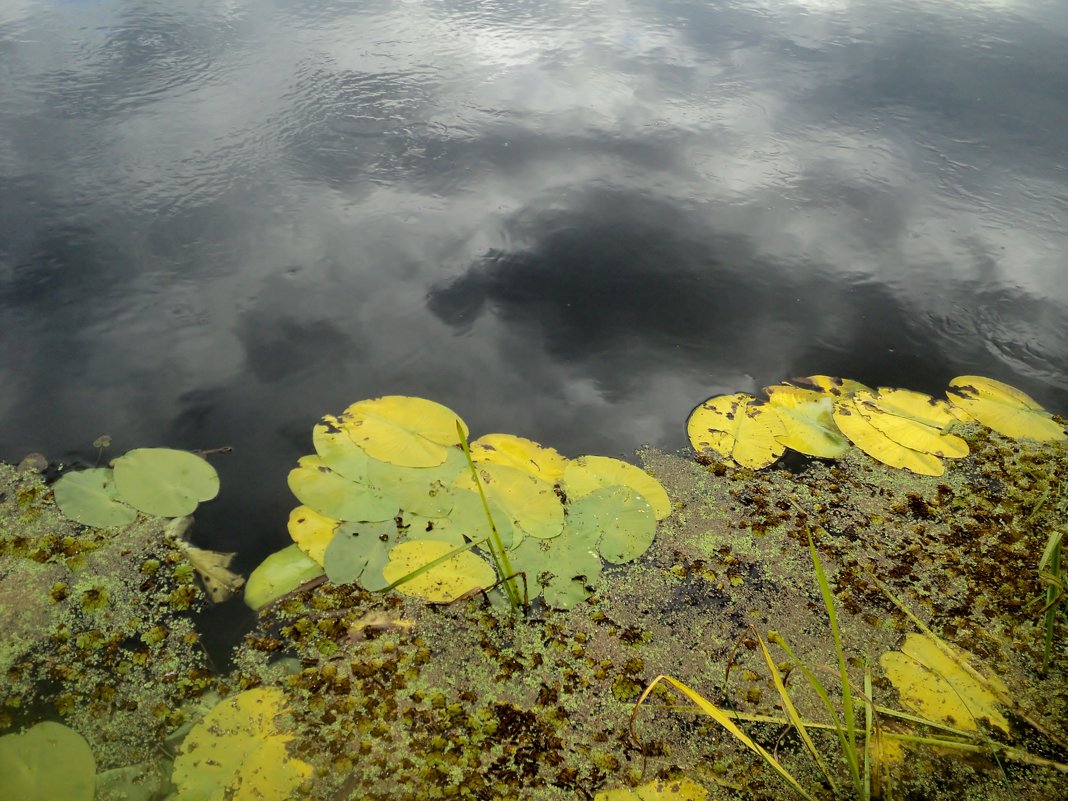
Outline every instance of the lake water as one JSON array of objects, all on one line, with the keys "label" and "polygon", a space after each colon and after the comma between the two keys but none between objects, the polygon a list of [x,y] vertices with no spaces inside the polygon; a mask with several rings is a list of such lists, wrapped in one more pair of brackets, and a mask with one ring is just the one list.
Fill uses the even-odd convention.
[{"label": "lake water", "polygon": [[453,407],[477,434],[503,430],[533,438],[569,454],[625,455],[644,442],[672,450],[686,445],[683,423],[692,406],[718,392],[751,391],[789,376],[822,372],[938,393],[954,375],[980,372],[1017,384],[1053,410],[1068,414],[1068,14],[1064,2],[850,2],[843,0],[708,2],[502,1],[253,2],[0,0],[0,456],[12,461],[35,449],[54,459],[94,459],[93,439],[107,432],[115,455],[136,446],[234,447],[216,462],[224,489],[198,513],[201,544],[239,552],[243,571],[287,541],[287,471],[310,447],[313,422],[360,399],[387,394],[423,395]]}]

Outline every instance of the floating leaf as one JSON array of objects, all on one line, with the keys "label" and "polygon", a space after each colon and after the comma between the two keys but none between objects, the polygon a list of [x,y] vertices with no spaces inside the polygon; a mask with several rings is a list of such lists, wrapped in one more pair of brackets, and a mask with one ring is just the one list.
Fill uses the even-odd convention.
[{"label": "floating leaf", "polygon": [[5,799],[24,801],[92,801],[95,793],[95,761],[88,744],[82,736],[67,726],[46,720],[20,733],[0,736],[0,794]]},{"label": "floating leaf", "polygon": [[568,462],[565,469],[562,482],[569,500],[573,501],[586,495],[598,488],[610,487],[622,485],[630,487],[642,495],[652,507],[657,519],[663,519],[671,513],[671,503],[665,490],[658,480],[637,466],[611,457],[589,455],[579,457]]},{"label": "floating leaf", "polygon": [[136,519],[137,511],[119,500],[112,469],[94,468],[65,474],[54,485],[55,501],[65,516],[85,525],[97,527],[110,527],[127,525]]},{"label": "floating leaf", "polygon": [[374,491],[393,501],[395,506],[406,511],[430,517],[441,517],[450,513],[454,500],[451,490],[457,476],[468,469],[466,459],[459,448],[448,448],[445,461],[433,467],[405,467],[369,458],[367,469],[368,483]]},{"label": "floating leaf", "polygon": [[442,405],[426,399],[406,396],[386,396],[380,398],[358,402],[348,407],[339,419],[340,425],[351,438],[373,458],[407,467],[431,467],[443,463],[448,455],[446,447],[460,444],[455,425],[459,420],[466,437],[467,429],[456,413]]},{"label": "floating leaf", "polygon": [[609,562],[619,564],[633,560],[645,552],[653,542],[656,528],[656,518],[652,508],[643,495],[637,492],[632,487],[617,486],[600,488],[572,502],[569,506],[567,527],[563,536],[574,538],[577,532],[582,532],[587,541],[594,542],[599,553]]},{"label": "floating leaf", "polygon": [[666,780],[654,780],[633,788],[622,788],[598,792],[595,796],[594,801],[706,801],[710,797],[707,789],[685,777],[680,779]]},{"label": "floating leaf", "polygon": [[[1005,733],[1009,733],[1009,723],[996,705],[997,697],[993,691],[985,686],[939,648],[938,644],[927,635],[908,633],[900,651],[891,651],[882,655],[880,662],[889,679],[898,690],[903,705],[931,721],[947,724],[966,731],[978,731],[977,720],[985,718],[993,726]],[[996,677],[986,679],[1003,697],[1007,697],[1008,690]]]},{"label": "floating leaf", "polygon": [[322,576],[324,572],[322,566],[308,556],[295,544],[287,547],[268,556],[251,572],[244,589],[244,602],[252,609],[258,611],[307,582]]},{"label": "floating leaf", "polygon": [[367,484],[367,470],[370,459],[366,451],[351,438],[337,417],[325,415],[322,423],[313,426],[313,445],[322,463],[338,474],[350,480],[363,484]]},{"label": "floating leaf", "polygon": [[386,563],[389,550],[397,543],[399,536],[395,522],[391,520],[377,523],[350,523],[339,526],[335,535],[327,547],[324,556],[324,567],[329,580],[337,584],[358,583],[367,590],[374,591],[382,589],[391,582],[383,578],[382,568]]},{"label": "floating leaf", "polygon": [[911,449],[892,440],[872,425],[857,408],[851,397],[835,401],[834,419],[840,430],[858,447],[872,457],[892,467],[908,469],[920,475],[941,476],[944,472],[944,465],[939,457]]},{"label": "floating leaf", "polygon": [[744,393],[711,397],[692,411],[687,422],[687,431],[692,445],[698,453],[710,449],[743,466],[758,469],[771,464],[781,456],[785,449],[780,439],[786,436],[786,431],[773,406]]},{"label": "floating leaf", "polygon": [[1022,391],[996,380],[978,376],[960,376],[953,379],[947,392],[948,399],[984,425],[1007,437],[1040,441],[1067,441],[1068,437],[1063,429],[1043,407]]},{"label": "floating leaf", "polygon": [[[491,531],[481,499],[476,490],[456,487],[453,491],[454,504],[447,517],[428,519],[426,525],[432,526],[434,536],[425,536],[416,532],[410,532],[408,536],[412,538],[437,539],[459,545],[465,541],[480,542],[491,537]],[[506,549],[514,547],[522,540],[522,533],[513,525],[511,517],[493,498],[487,498],[488,503],[493,520],[503,545]]]},{"label": "floating leaf", "polygon": [[873,427],[898,444],[917,451],[952,458],[961,458],[968,455],[969,448],[965,440],[956,435],[945,433],[944,428],[955,422],[956,418],[949,412],[949,403],[938,401],[924,394],[907,390],[892,390],[882,389],[874,393],[859,390],[852,398],[855,407]]},{"label": "floating leaf", "polygon": [[584,532],[571,530],[570,525],[560,537],[548,540],[532,538],[524,539],[522,543],[507,554],[514,571],[526,573],[528,587],[531,598],[543,593],[547,604],[555,608],[568,609],[585,600],[590,594],[602,571],[602,561],[596,550],[597,531],[591,529]]},{"label": "floating leaf", "polygon": [[301,505],[291,511],[288,522],[288,531],[291,537],[304,553],[317,563],[323,564],[324,554],[329,543],[333,538],[340,521],[321,514],[307,506]]},{"label": "floating leaf", "polygon": [[810,387],[836,398],[842,398],[851,396],[858,391],[870,391],[869,387],[855,380],[817,374],[793,379],[793,382]]},{"label": "floating leaf", "polygon": [[477,463],[486,463],[501,464],[517,468],[552,484],[561,478],[568,460],[554,449],[543,446],[531,440],[514,435],[497,433],[484,435],[470,443],[471,457]]},{"label": "floating leaf", "polygon": [[[492,586],[497,578],[493,567],[472,552],[464,551],[396,587],[402,593],[421,597],[431,602],[446,603],[472,592]],[[389,553],[389,560],[383,571],[387,581],[393,583],[423,567],[434,560],[447,554],[454,548],[447,543],[431,540],[410,540],[394,547]]]},{"label": "floating leaf", "polygon": [[178,517],[191,514],[199,503],[214,498],[219,491],[219,479],[215,470],[206,460],[190,452],[165,448],[141,448],[129,451],[114,461],[114,478],[120,497],[132,506],[147,514],[165,517]]},{"label": "floating leaf", "polygon": [[788,384],[776,384],[764,388],[770,403],[775,409],[785,429],[785,434],[778,439],[780,443],[797,452],[820,458],[836,458],[844,454],[849,448],[849,441],[838,429],[833,420],[833,399],[829,394]]},{"label": "floating leaf", "polygon": [[257,688],[243,692],[219,702],[188,734],[175,761],[172,779],[179,790],[175,801],[288,801],[301,783],[312,775],[312,766],[289,755],[286,744],[293,738],[279,729],[275,719],[286,712],[284,692],[276,688]]},{"label": "floating leaf", "polygon": [[300,502],[326,517],[348,521],[380,521],[390,519],[397,514],[398,508],[395,502],[367,485],[352,481],[331,470],[316,456],[303,456],[298,462],[298,467],[289,472],[288,481],[290,489]]},{"label": "floating leaf", "polygon": [[[477,466],[479,476],[488,499],[496,503],[507,514],[509,519],[523,534],[539,538],[549,538],[558,536],[563,527],[564,514],[562,505],[553,487],[523,471],[505,465],[488,464]],[[458,476],[456,483],[458,488],[478,492],[469,471]]]}]

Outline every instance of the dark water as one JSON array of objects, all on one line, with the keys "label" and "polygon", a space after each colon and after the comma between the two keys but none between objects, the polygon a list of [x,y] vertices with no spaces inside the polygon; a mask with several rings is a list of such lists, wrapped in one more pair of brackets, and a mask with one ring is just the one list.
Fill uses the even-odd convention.
[{"label": "dark water", "polygon": [[685,445],[683,422],[691,407],[715,392],[750,390],[791,375],[823,372],[937,392],[956,374],[978,372],[1011,381],[1061,413],[1068,412],[1068,9],[1064,2],[849,2],[842,0],[699,2],[374,1],[254,2],[0,0],[0,456],[12,460],[37,449],[54,458],[92,458],[94,437],[112,434],[114,455],[139,445],[236,448],[219,461],[223,495],[198,513],[200,538],[211,547],[240,550],[243,570],[286,542],[287,470],[310,446],[312,423],[358,399],[393,393],[427,396],[453,406],[478,434],[498,430],[530,436],[565,452],[623,455],[645,442],[671,449]]}]

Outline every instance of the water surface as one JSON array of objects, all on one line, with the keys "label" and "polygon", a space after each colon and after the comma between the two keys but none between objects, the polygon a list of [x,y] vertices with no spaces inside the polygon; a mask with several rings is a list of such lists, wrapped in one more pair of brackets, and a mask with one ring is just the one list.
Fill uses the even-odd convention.
[{"label": "water surface", "polygon": [[393,393],[427,396],[454,407],[477,433],[508,430],[564,451],[625,455],[644,442],[670,449],[685,446],[683,422],[692,406],[714,393],[752,390],[789,376],[821,371],[939,393],[954,374],[980,373],[1011,381],[1062,414],[1068,412],[1068,94],[1068,6],[1054,2],[850,2],[843,0],[696,2],[373,1],[362,2],[2,0],[0,15],[0,455],[14,461],[28,451],[93,460],[92,439],[108,432],[116,454],[135,446],[235,447],[219,465],[223,494],[199,513],[201,538],[221,550],[240,550],[243,570],[286,542],[287,470],[310,447],[311,424],[355,400]]}]

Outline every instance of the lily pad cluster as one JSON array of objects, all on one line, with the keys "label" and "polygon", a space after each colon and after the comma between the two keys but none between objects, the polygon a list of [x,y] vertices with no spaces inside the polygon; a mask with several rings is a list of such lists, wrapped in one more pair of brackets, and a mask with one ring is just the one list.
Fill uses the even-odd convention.
[{"label": "lily pad cluster", "polygon": [[64,474],[54,485],[55,501],[64,515],[85,525],[96,527],[110,527],[123,526],[133,522],[139,512],[149,515],[175,518],[191,514],[201,502],[215,498],[219,489],[219,478],[214,468],[204,459],[190,452],[166,448],[137,448],[114,460],[111,467],[88,469]]},{"label": "lily pad cluster", "polygon": [[566,609],[589,596],[605,561],[619,565],[639,557],[653,541],[657,520],[671,513],[664,487],[641,469],[616,459],[594,455],[570,459],[529,439],[507,434],[488,434],[469,443],[477,482],[461,446],[469,430],[455,412],[433,401],[405,396],[389,396],[354,403],[338,416],[328,415],[312,429],[315,454],[302,457],[289,475],[289,486],[301,504],[290,515],[288,530],[300,552],[289,550],[271,556],[250,578],[245,600],[255,608],[271,601],[299,578],[306,581],[322,571],[333,583],[355,583],[367,590],[397,589],[436,602],[447,602],[507,579],[487,558],[494,527],[512,573],[524,573],[531,598],[541,594],[550,605]]},{"label": "lily pad cluster", "polygon": [[764,388],[766,399],[743,393],[715,396],[696,407],[687,420],[687,433],[697,453],[711,450],[735,464],[759,470],[777,461],[787,449],[818,458],[838,458],[854,445],[882,463],[924,475],[938,476],[944,474],[944,458],[963,458],[970,452],[967,442],[952,430],[961,424],[975,421],[1007,437],[1040,441],[1068,441],[1063,425],[1024,392],[1001,382],[980,376],[962,376],[952,379],[944,400],[907,389],[884,388],[872,389],[856,381],[817,374]]}]

